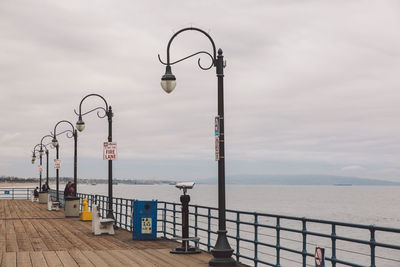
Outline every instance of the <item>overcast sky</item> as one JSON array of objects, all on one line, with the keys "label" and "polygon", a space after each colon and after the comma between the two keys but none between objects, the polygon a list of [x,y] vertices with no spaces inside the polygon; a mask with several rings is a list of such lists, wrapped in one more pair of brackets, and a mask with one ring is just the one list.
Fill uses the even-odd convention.
[{"label": "overcast sky", "polygon": [[[214,68],[205,72],[198,68],[196,57],[172,66],[178,82],[175,91],[168,95],[160,88],[160,79],[166,69],[158,62],[157,53],[165,60],[167,43],[173,33],[185,27],[198,27],[210,33],[218,48],[222,48],[227,62],[225,70],[226,171],[228,175],[247,174],[334,174],[400,181],[400,1],[230,1],[105,1],[1,0],[0,5],[0,134],[1,147],[0,175],[38,176],[37,163],[31,164],[31,151],[44,135],[49,134],[58,121],[66,119],[75,124],[77,118],[74,111],[85,94],[94,93],[103,95],[115,111],[113,137],[118,145],[118,159],[114,164],[114,175],[119,178],[160,179],[186,179],[217,177],[217,164],[214,159],[214,117],[217,113],[217,81]],[[85,116],[86,129],[79,135],[78,165],[79,178],[107,178],[107,162],[102,160],[102,143],[107,137],[107,121],[92,113]],[[170,59],[175,60],[201,50],[211,51],[210,41],[197,32],[185,32],[173,41]],[[62,163],[61,176],[72,176],[73,141],[62,135],[59,139]],[[82,108],[87,110],[103,104],[98,98],[88,98]],[[50,148],[50,161],[54,160],[55,150]],[[50,176],[56,175],[51,166]],[[69,128],[65,124],[60,130]]]}]

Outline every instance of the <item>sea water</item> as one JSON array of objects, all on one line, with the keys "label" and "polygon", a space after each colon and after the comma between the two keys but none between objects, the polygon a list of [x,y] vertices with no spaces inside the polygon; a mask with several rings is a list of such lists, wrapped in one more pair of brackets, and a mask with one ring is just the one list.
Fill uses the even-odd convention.
[{"label": "sea water", "polygon": [[[227,209],[302,217],[317,219],[338,221],[351,223],[400,228],[400,214],[398,204],[400,200],[400,187],[376,186],[293,186],[249,185],[226,185],[226,205]],[[178,202],[181,191],[172,185],[135,185],[119,184],[113,186],[114,197],[144,200],[158,199],[159,201]],[[361,245],[337,240],[337,256],[341,259],[368,266],[370,262],[369,256],[370,250],[369,245]],[[213,184],[196,184],[188,193],[191,198],[191,204],[218,207],[218,186]],[[385,260],[385,258],[400,260],[397,251],[376,248],[377,266],[390,267],[400,267],[400,261]],[[301,234],[281,232],[281,245],[302,251],[302,238]],[[326,255],[330,256],[331,240],[307,236],[307,251],[312,253],[317,245],[326,247]],[[103,195],[108,195],[108,184],[89,185],[80,183],[78,192]],[[337,234],[369,241],[369,231],[337,227]],[[300,266],[302,256],[281,251],[281,266]],[[263,229],[259,228],[259,241],[275,244],[275,230]],[[399,245],[400,234],[377,234],[377,241]],[[275,262],[275,249],[259,246],[259,256],[273,263]],[[331,226],[308,223],[307,230],[331,234]],[[253,244],[241,242],[242,254],[253,256]],[[253,227],[241,227],[241,236],[250,239],[254,238]],[[301,222],[283,221],[281,225],[301,230]],[[227,224],[228,234],[236,235],[235,224]],[[275,219],[267,219],[261,218],[259,222],[275,226]],[[307,262],[310,266],[314,266],[313,259],[308,257]],[[230,242],[233,248],[236,241],[232,239]],[[251,265],[251,261],[243,261]],[[249,215],[249,222],[253,217]],[[331,266],[329,262],[326,266]]]}]

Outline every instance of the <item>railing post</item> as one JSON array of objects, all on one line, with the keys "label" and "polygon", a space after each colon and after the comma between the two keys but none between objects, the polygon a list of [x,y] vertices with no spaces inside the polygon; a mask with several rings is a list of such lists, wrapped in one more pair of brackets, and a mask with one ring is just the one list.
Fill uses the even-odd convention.
[{"label": "railing post", "polygon": [[120,221],[120,228],[122,225],[122,198],[120,198],[120,218],[119,223]]},{"label": "railing post", "polygon": [[303,217],[302,220],[302,227],[303,245],[302,255],[303,259],[302,261],[303,265],[301,266],[306,267],[307,255],[307,239],[306,237],[307,233],[306,222],[306,218]]},{"label": "railing post", "polygon": [[173,203],[173,237],[176,237],[176,203]]},{"label": "railing post", "polygon": [[29,188],[27,188],[27,200],[29,200]]},{"label": "railing post", "polygon": [[370,228],[370,239],[371,257],[371,267],[376,267],[375,262],[375,249],[376,245],[375,234],[375,229],[374,225],[371,225]]},{"label": "railing post", "polygon": [[208,208],[208,222],[207,239],[207,251],[210,252],[211,246],[211,208]]},{"label": "railing post", "polygon": [[336,225],[334,224],[332,224],[332,231],[331,235],[332,245],[332,252],[331,261],[332,267],[336,267]]},{"label": "railing post", "polygon": [[280,263],[280,219],[278,216],[276,219],[276,267],[280,267],[281,266]]},{"label": "railing post", "polygon": [[[195,235],[197,238],[198,234],[198,208],[199,207],[195,206],[195,223],[194,227],[195,231]],[[196,245],[197,248],[198,246],[198,241],[195,241]]]},{"label": "railing post", "polygon": [[166,232],[167,214],[166,216],[167,212],[167,204],[168,203],[164,202],[163,218],[163,226],[164,238],[166,238]]},{"label": "railing post", "polygon": [[237,212],[236,221],[236,261],[239,262],[240,256],[240,212]]},{"label": "railing post", "polygon": [[258,263],[258,214],[255,213],[254,216],[254,260],[254,267],[257,267]]},{"label": "railing post", "polygon": [[14,200],[14,188],[12,188],[12,200]]}]

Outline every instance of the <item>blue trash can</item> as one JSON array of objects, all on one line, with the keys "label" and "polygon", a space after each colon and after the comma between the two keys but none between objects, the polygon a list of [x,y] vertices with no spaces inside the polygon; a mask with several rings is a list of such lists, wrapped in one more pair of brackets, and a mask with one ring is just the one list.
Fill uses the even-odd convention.
[{"label": "blue trash can", "polygon": [[147,201],[134,200],[133,207],[133,240],[155,240],[157,237],[157,200]]}]

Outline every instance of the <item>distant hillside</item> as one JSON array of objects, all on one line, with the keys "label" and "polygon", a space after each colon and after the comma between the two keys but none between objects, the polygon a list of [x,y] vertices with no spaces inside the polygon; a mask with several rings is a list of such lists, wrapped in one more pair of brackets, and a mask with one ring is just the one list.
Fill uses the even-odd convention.
[{"label": "distant hillside", "polygon": [[[395,182],[373,179],[368,179],[353,177],[348,177],[329,175],[249,175],[246,174],[242,175],[235,175],[226,177],[226,184],[255,184],[278,185],[370,185],[393,186],[400,186],[400,182]],[[213,184],[217,183],[217,178],[209,178],[205,179],[200,179],[195,182],[205,184]]]}]

